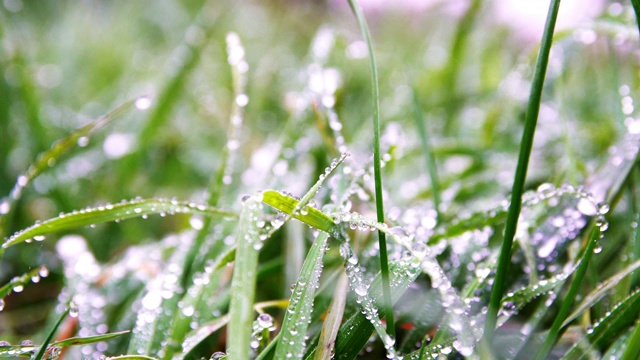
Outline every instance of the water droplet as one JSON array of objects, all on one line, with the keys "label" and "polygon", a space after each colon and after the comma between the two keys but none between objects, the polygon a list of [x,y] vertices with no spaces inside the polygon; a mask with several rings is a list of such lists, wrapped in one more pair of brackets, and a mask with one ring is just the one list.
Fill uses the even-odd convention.
[{"label": "water droplet", "polygon": [[37,235],[32,238],[36,241],[39,241],[37,242],[45,240],[45,236],[41,235]]},{"label": "water droplet", "polygon": [[602,215],[604,215],[608,213],[610,209],[609,205],[605,203],[600,203],[597,205],[598,209],[598,213]]},{"label": "water droplet", "polygon": [[77,145],[80,147],[86,147],[89,143],[90,140],[89,137],[85,136],[82,136],[77,139]]},{"label": "water droplet", "polygon": [[260,314],[257,319],[258,325],[264,329],[269,328],[273,326],[273,319],[270,315],[265,313],[266,314]]},{"label": "water droplet", "polygon": [[30,340],[23,340],[21,343],[22,346],[32,346],[34,345],[32,341]]},{"label": "water droplet", "polygon": [[69,315],[74,318],[77,318],[79,314],[79,309],[77,305],[74,301],[71,301],[69,304]]},{"label": "water droplet", "polygon": [[193,316],[195,312],[195,308],[192,306],[188,306],[184,308],[183,307],[182,312],[184,316],[189,317]]},{"label": "water droplet", "polygon": [[142,96],[137,99],[136,98],[135,104],[136,108],[141,109],[139,110],[144,110],[148,109],[151,105],[151,100],[149,96]]},{"label": "water droplet", "polygon": [[213,353],[210,358],[210,360],[220,360],[226,357],[226,354],[223,352],[218,352],[220,351]]},{"label": "water droplet", "polygon": [[19,293],[23,291],[24,290],[24,286],[22,285],[17,285],[13,287],[13,291],[16,293]]},{"label": "water droplet", "polygon": [[356,286],[355,289],[354,288],[356,294],[360,296],[364,296],[367,295],[367,287],[363,284],[361,283]]},{"label": "water droplet", "polygon": [[596,254],[597,254],[601,253],[603,249],[601,245],[598,244],[595,248],[594,246],[593,252]]},{"label": "water droplet", "polygon": [[5,304],[4,300],[0,298],[0,311],[4,310]]}]

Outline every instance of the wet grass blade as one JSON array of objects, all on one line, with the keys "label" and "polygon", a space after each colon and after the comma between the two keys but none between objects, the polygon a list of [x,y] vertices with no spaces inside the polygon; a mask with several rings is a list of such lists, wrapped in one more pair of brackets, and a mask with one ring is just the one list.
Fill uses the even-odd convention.
[{"label": "wet grass blade", "polygon": [[93,336],[81,337],[75,337],[69,338],[52,343],[53,346],[62,347],[74,346],[90,344],[109,340],[130,333],[129,329],[124,331],[116,332]]},{"label": "wet grass blade", "polygon": [[[373,115],[373,122],[374,142],[373,146],[374,158],[374,180],[377,221],[380,223],[385,223],[382,188],[381,171],[380,136],[380,122],[379,105],[380,101],[378,76],[376,62],[371,39],[367,23],[361,8],[356,0],[348,0],[350,6],[356,18],[367,46],[371,77],[372,87]],[[387,331],[391,337],[395,337],[395,330],[393,308],[391,298],[389,275],[387,247],[385,234],[380,230],[379,233],[380,262],[382,278],[382,284],[385,302],[383,307],[387,323]]]},{"label": "wet grass blade", "polygon": [[587,267],[593,255],[594,249],[601,236],[600,227],[594,226],[590,233],[587,244],[569,288],[567,294],[563,300],[561,308],[556,316],[552,325],[542,345],[536,354],[535,359],[542,360],[546,358],[554,345],[560,333],[564,321],[569,313],[587,269]]},{"label": "wet grass blade", "polygon": [[76,305],[68,305],[58,319],[55,324],[50,330],[44,340],[37,353],[32,358],[32,360],[41,360],[43,359],[51,341],[54,337],[58,329],[67,316],[71,312],[71,307]]},{"label": "wet grass blade", "polygon": [[253,316],[253,307],[257,275],[258,254],[263,241],[260,237],[261,228],[256,224],[262,217],[262,205],[259,198],[252,196],[244,202],[236,235],[236,242],[237,246],[235,262],[231,286],[231,299],[229,311],[230,320],[228,330],[227,352],[230,359],[248,359],[249,355]]},{"label": "wet grass blade", "polygon": [[33,281],[37,278],[38,280],[43,277],[47,276],[49,272],[46,266],[42,266],[39,268],[33,269],[26,273],[21,276],[18,276],[11,279],[10,282],[0,287],[0,309],[1,311],[4,305],[2,299],[8,295],[13,289],[23,287]]},{"label": "wet grass blade", "polygon": [[70,134],[53,144],[50,149],[39,155],[37,159],[27,170],[23,175],[19,176],[17,181],[10,193],[9,198],[0,200],[0,238],[5,237],[6,227],[6,221],[16,202],[21,196],[23,189],[28,185],[43,172],[53,166],[62,159],[63,156],[76,147],[81,138],[87,138],[96,131],[110,122],[133,108],[139,98],[130,100],[122,104],[111,111],[90,123],[74,131]]},{"label": "wet grass blade", "polygon": [[198,345],[212,334],[227,325],[229,321],[229,315],[225,315],[204,324],[197,329],[187,335],[184,340],[182,346],[182,351],[171,358],[174,360],[190,359],[196,356],[192,353]]},{"label": "wet grass blade", "polygon": [[268,205],[291,216],[296,219],[312,227],[330,234],[337,234],[338,228],[331,217],[312,207],[307,207],[305,215],[304,212],[294,212],[294,210],[298,208],[301,201],[296,200],[289,196],[285,195],[273,190],[266,190],[263,195],[263,202]]},{"label": "wet grass blade", "polygon": [[3,243],[2,248],[6,248],[30,239],[43,240],[45,234],[106,222],[146,216],[154,214],[174,214],[178,213],[193,214],[201,214],[211,216],[235,217],[236,213],[190,202],[179,202],[174,200],[158,199],[144,199],[127,201],[117,204],[111,204],[72,212],[38,223],[14,234]]},{"label": "wet grass blade", "polygon": [[587,295],[585,297],[582,302],[578,305],[572,314],[568,316],[562,325],[563,327],[568,325],[572,321],[580,316],[585,311],[597,303],[612,289],[621,281],[640,267],[640,259],[620,271],[599,285]]},{"label": "wet grass blade", "polygon": [[635,327],[633,331],[626,344],[626,348],[622,357],[621,360],[634,360],[640,358],[640,323],[636,322]]},{"label": "wet grass blade", "polygon": [[557,15],[560,4],[560,0],[551,0],[546,22],[539,54],[537,60],[527,109],[518,162],[515,174],[510,203],[502,245],[486,318],[484,333],[484,343],[491,347],[497,319],[497,315],[505,289],[507,276],[511,260],[511,251],[522,204],[522,199],[526,178],[540,106],[542,93]]},{"label": "wet grass blade", "polygon": [[279,359],[289,358],[294,359],[302,359],[306,347],[305,340],[313,309],[313,303],[315,292],[319,285],[319,279],[322,272],[324,251],[325,253],[328,238],[328,234],[324,232],[320,232],[309,251],[304,262],[297,282],[292,294],[287,311],[282,324],[281,329],[282,336],[280,338],[276,348],[275,357]]}]

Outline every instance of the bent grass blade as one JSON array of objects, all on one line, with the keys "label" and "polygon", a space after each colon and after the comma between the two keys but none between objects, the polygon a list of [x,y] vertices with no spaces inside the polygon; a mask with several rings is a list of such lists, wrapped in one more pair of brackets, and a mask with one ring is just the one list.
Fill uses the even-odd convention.
[{"label": "bent grass blade", "polygon": [[174,200],[156,199],[144,199],[121,202],[122,203],[78,210],[38,223],[14,234],[2,244],[2,248],[7,248],[30,239],[43,240],[45,234],[111,221],[116,221],[155,214],[174,214],[178,213],[193,214],[200,214],[212,216],[237,217],[235,213],[229,211],[189,202],[179,202]]}]

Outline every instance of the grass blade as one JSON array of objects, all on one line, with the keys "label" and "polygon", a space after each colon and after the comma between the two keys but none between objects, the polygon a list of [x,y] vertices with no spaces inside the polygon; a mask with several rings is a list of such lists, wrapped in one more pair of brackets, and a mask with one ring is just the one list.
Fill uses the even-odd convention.
[{"label": "grass blade", "polygon": [[14,245],[32,238],[38,241],[43,240],[45,234],[111,221],[117,221],[137,217],[142,217],[154,214],[172,214],[179,213],[215,216],[236,217],[235,213],[190,202],[179,202],[175,200],[157,199],[143,199],[126,201],[116,204],[78,210],[38,223],[14,234],[2,244],[2,248],[7,248]]},{"label": "grass blade", "polygon": [[336,339],[341,325],[345,308],[347,297],[348,279],[344,271],[340,276],[335,289],[333,299],[330,307],[327,312],[327,315],[323,323],[323,326],[315,353],[314,360],[328,360],[332,359],[334,352]]},{"label": "grass blade", "polygon": [[212,334],[228,324],[229,320],[229,315],[225,315],[204,324],[186,336],[182,344],[182,351],[171,358],[174,360],[190,359],[194,356],[192,353],[195,348]]},{"label": "grass blade", "polygon": [[10,193],[9,198],[0,200],[0,238],[4,238],[6,231],[6,222],[16,202],[20,199],[23,189],[27,186],[44,171],[52,166],[60,160],[63,156],[76,147],[81,138],[87,138],[96,131],[123,114],[132,109],[138,100],[145,97],[130,100],[124,103],[102,116],[88,124],[72,132],[72,133],[53,144],[50,149],[39,155],[37,159],[27,170],[23,175],[19,176],[17,181]]},{"label": "grass blade", "polygon": [[582,314],[587,309],[593,306],[605,296],[613,288],[623,279],[640,267],[640,259],[617,273],[599,285],[599,286],[589,293],[577,307],[571,315],[569,315],[562,325],[563,327],[568,325],[572,321]]},{"label": "grass blade", "polygon": [[338,228],[334,222],[330,217],[319,210],[312,207],[306,207],[306,214],[303,212],[294,212],[294,210],[298,208],[301,201],[296,200],[291,197],[272,190],[268,190],[264,192],[262,201],[266,204],[271,206],[276,209],[283,212],[304,223],[312,227],[333,235],[338,233]]},{"label": "grass blade", "polygon": [[253,307],[257,274],[258,255],[263,241],[260,237],[261,228],[256,224],[262,216],[262,206],[260,197],[252,196],[244,202],[236,235],[237,251],[231,286],[231,301],[229,311],[230,320],[228,330],[227,352],[230,359],[248,359],[249,355],[253,314]]},{"label": "grass blade", "polygon": [[0,312],[3,308],[4,304],[2,299],[8,295],[9,295],[12,290],[16,288],[20,288],[32,282],[35,278],[40,279],[40,278],[48,276],[49,272],[46,266],[42,266],[39,268],[33,269],[26,273],[21,276],[18,276],[11,279],[10,282],[1,287],[0,288]]},{"label": "grass blade", "polygon": [[32,359],[33,360],[41,360],[43,359],[51,341],[54,338],[55,334],[62,323],[75,305],[75,304],[71,303],[63,312],[60,316],[55,324],[50,330],[44,340],[38,351]]},{"label": "grass blade", "polygon": [[305,340],[310,319],[312,314],[315,291],[318,288],[320,275],[322,274],[323,258],[327,243],[328,237],[327,233],[321,232],[315,240],[306,257],[304,262],[297,282],[292,294],[287,311],[281,329],[282,335],[279,340],[276,349],[275,357],[279,359],[287,358],[298,359],[302,359],[305,351]]},{"label": "grass blade", "polygon": [[[380,102],[378,73],[370,33],[363,12],[356,0],[348,0],[351,8],[358,22],[362,34],[367,45],[372,85],[373,117],[374,142],[373,146],[374,160],[374,177],[376,210],[377,220],[380,224],[385,222],[382,188],[381,171],[380,136],[380,126],[379,103]],[[383,307],[387,323],[387,331],[391,337],[395,337],[395,330],[393,308],[391,298],[391,292],[389,280],[388,255],[385,235],[382,231],[378,231],[380,254],[380,262],[382,278],[382,284],[385,302]]]},{"label": "grass blade", "polygon": [[640,358],[640,323],[636,322],[635,327],[632,334],[629,338],[621,360],[632,360]]},{"label": "grass blade", "polygon": [[63,340],[57,341],[51,345],[55,346],[62,347],[82,345],[95,343],[109,340],[126,334],[130,333],[129,329],[124,331],[116,332],[93,336],[68,338]]},{"label": "grass blade", "polygon": [[541,347],[538,351],[535,358],[539,360],[545,359],[549,353],[560,333],[563,324],[565,319],[569,313],[572,304],[576,296],[590,260],[593,255],[594,249],[601,236],[600,228],[596,226],[592,230],[589,236],[588,242],[574,276],[571,282],[570,288],[562,303],[561,309],[556,316],[552,325]]},{"label": "grass blade", "polygon": [[497,319],[497,315],[506,285],[506,280],[511,260],[511,251],[522,204],[522,199],[530,156],[539,112],[544,81],[560,2],[559,0],[551,0],[544,31],[542,42],[535,69],[525,121],[518,162],[515,174],[505,231],[489,305],[485,325],[484,342],[491,347]]}]

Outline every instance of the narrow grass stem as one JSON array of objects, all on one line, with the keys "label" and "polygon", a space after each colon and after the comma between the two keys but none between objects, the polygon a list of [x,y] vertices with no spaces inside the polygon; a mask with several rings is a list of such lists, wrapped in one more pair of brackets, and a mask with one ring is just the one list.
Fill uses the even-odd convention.
[{"label": "narrow grass stem", "polygon": [[573,278],[568,292],[562,303],[561,309],[556,316],[552,325],[541,347],[536,355],[535,360],[541,360],[546,359],[558,337],[564,321],[569,313],[574,300],[580,287],[596,245],[601,234],[599,227],[594,226],[589,236],[588,242],[575,274]]},{"label": "narrow grass stem", "polygon": [[526,116],[525,125],[522,138],[518,162],[515,175],[505,229],[504,237],[498,262],[498,266],[493,286],[485,324],[484,341],[490,346],[492,342],[497,320],[497,314],[500,307],[500,303],[505,291],[506,276],[508,272],[511,259],[511,250],[516,231],[522,204],[522,198],[526,177],[540,106],[543,87],[552,41],[560,0],[552,0],[549,8],[541,45],[536,64]]},{"label": "narrow grass stem", "polygon": [[636,20],[638,27],[640,33],[640,0],[631,0],[631,1],[634,11],[636,18]]},{"label": "narrow grass stem", "polygon": [[422,114],[420,103],[415,90],[414,89],[413,95],[414,119],[420,136],[422,147],[422,152],[425,157],[426,162],[431,184],[434,205],[437,215],[438,224],[442,221],[441,208],[441,196],[437,166],[426,128]]},{"label": "narrow grass stem", "polygon": [[[361,8],[356,0],[348,0],[351,8],[358,22],[362,34],[365,39],[368,50],[372,84],[374,136],[374,143],[373,147],[374,157],[374,171],[375,193],[377,220],[380,223],[384,223],[384,214],[381,172],[379,102],[379,83],[376,63],[371,38],[367,24]],[[387,332],[390,336],[395,337],[395,328],[391,297],[386,239],[385,234],[378,230],[379,240],[381,273],[384,303],[384,314],[386,318],[387,328]]]}]

